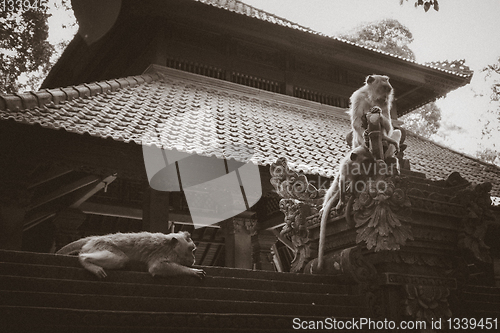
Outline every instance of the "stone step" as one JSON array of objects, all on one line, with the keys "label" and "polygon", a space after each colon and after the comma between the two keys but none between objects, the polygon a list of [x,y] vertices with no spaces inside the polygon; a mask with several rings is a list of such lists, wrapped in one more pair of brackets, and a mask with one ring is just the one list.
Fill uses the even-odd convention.
[{"label": "stone step", "polygon": [[[139,284],[167,285],[174,286],[235,288],[239,289],[269,291],[294,292],[314,293],[325,294],[347,294],[347,286],[319,283],[306,283],[277,280],[253,279],[254,274],[250,270],[248,273],[249,278],[242,278],[226,276],[211,276],[208,270],[207,275],[203,280],[192,277],[157,277],[153,278],[149,273],[134,271],[127,271],[107,270],[108,276],[102,281],[113,283],[117,282]],[[82,268],[28,264],[7,262],[0,262],[0,275],[18,276],[38,278],[44,278],[68,280],[95,281],[100,281],[94,275]]]},{"label": "stone step", "polygon": [[462,291],[462,296],[465,300],[470,301],[475,301],[491,303],[495,303],[499,309],[500,312],[500,293],[494,293],[496,292],[488,293],[483,293],[464,291],[463,293]]},{"label": "stone step", "polygon": [[500,287],[486,286],[473,286],[469,285],[464,288],[464,291],[471,294],[473,293],[478,294],[498,295],[500,295]]},{"label": "stone step", "polygon": [[277,303],[269,303],[243,300],[237,301],[179,298],[155,297],[74,294],[0,290],[0,305],[43,307],[79,309],[115,311],[175,312],[189,312],[194,310],[198,313],[234,313],[257,314],[267,314],[305,316],[359,317],[367,314],[363,309],[356,306]]},{"label": "stone step", "polygon": [[0,321],[0,332],[108,332],[112,331],[129,332],[223,332],[292,332],[294,318],[324,322],[326,318],[334,317],[349,320],[369,317],[368,304],[363,296],[348,295],[352,287],[339,284],[329,276],[269,272],[213,267],[204,267],[208,276],[202,280],[192,277],[153,277],[140,266],[134,265],[124,270],[107,270],[108,277],[100,280],[81,267],[76,257],[0,250],[0,310],[5,320]]},{"label": "stone step", "polygon": [[[331,277],[327,276],[277,272],[261,271],[256,271],[245,269],[240,269],[221,267],[208,267],[194,266],[206,270],[207,275],[214,276],[244,278],[250,277],[253,279],[258,279],[278,281],[288,281],[304,283],[317,283],[334,284],[337,282]],[[58,255],[43,253],[37,253],[21,251],[12,251],[0,250],[0,262],[8,262],[32,264],[52,266],[75,267],[82,268],[76,256]],[[141,265],[131,265],[125,270],[140,271],[145,271],[145,267]]]},{"label": "stone step", "polygon": [[285,303],[327,305],[334,304],[340,304],[348,306],[354,306],[363,304],[364,300],[362,296],[347,295],[273,291],[266,291],[242,289],[206,287],[202,286],[195,287],[178,285],[174,287],[167,284],[143,284],[116,282],[112,283],[108,282],[72,280],[41,278],[17,276],[0,276],[0,289],[4,290],[74,294],[110,295],[156,297],[177,298],[190,298],[218,300],[238,300]]},{"label": "stone step", "polygon": [[[298,317],[301,321],[309,323],[325,322],[326,316],[300,316],[260,314],[226,314],[210,313],[202,314],[191,312],[155,312],[105,311],[19,306],[0,306],[0,311],[4,318],[1,325],[5,328],[5,332],[13,333],[18,332],[56,333],[60,332],[85,333],[101,333],[118,332],[122,333],[165,332],[254,332],[272,333],[287,332],[298,332],[294,327]],[[353,318],[338,318],[336,320],[352,321]],[[353,330],[343,330],[339,329],[334,332],[352,332]],[[354,330],[360,333],[369,332],[369,330]]]}]

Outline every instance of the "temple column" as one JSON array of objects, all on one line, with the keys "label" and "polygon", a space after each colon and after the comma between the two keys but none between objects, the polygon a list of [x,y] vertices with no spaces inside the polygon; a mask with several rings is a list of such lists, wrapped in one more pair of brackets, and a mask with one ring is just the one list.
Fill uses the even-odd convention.
[{"label": "temple column", "polygon": [[253,268],[252,251],[252,237],[255,233],[255,228],[257,224],[257,219],[241,218],[235,217],[222,222],[223,233],[225,240],[225,263],[226,267],[251,269]]},{"label": "temple column", "polygon": [[255,266],[255,269],[259,270],[274,271],[274,268],[272,254],[272,246],[276,243],[277,239],[276,235],[272,231],[268,230],[260,230],[259,232],[252,236],[251,241],[252,241],[253,257],[253,262]]}]

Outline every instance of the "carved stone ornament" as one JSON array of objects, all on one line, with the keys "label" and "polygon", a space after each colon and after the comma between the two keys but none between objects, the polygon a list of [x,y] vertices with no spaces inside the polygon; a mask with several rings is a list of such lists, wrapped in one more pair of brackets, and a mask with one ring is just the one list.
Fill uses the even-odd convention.
[{"label": "carved stone ornament", "polygon": [[310,213],[310,206],[298,200],[292,199],[282,199],[280,202],[280,209],[285,215],[285,225],[280,234],[289,237],[296,250],[294,258],[291,263],[291,272],[302,272],[305,266],[310,260],[316,256],[316,252],[311,249],[311,244],[309,236],[309,231],[306,224],[306,218]]},{"label": "carved stone ornament", "polygon": [[496,221],[491,209],[492,203],[490,193],[492,187],[492,183],[483,183],[465,189],[459,192],[453,201],[462,204],[466,209],[465,215],[462,219],[460,223],[458,238],[458,247],[469,250],[477,260],[484,262],[491,262],[489,247],[484,242],[485,237],[489,223]]},{"label": "carved stone ornament", "polygon": [[242,233],[242,232],[246,233],[250,235],[256,235],[257,219],[239,218],[236,217],[232,219],[233,232],[238,233]]},{"label": "carved stone ornament", "polygon": [[401,216],[410,216],[411,210],[411,204],[402,185],[402,180],[397,176],[367,182],[364,191],[360,193],[354,203],[353,208],[355,225],[357,229],[357,234],[356,243],[365,242],[368,250],[373,248],[376,252],[383,250],[399,250],[400,246],[404,245],[408,239],[413,240],[413,236],[409,225],[401,224]]},{"label": "carved stone ornament", "polygon": [[452,317],[452,313],[449,307],[448,298],[450,296],[450,292],[448,288],[441,286],[427,286],[408,284],[403,286],[406,296],[404,303],[405,305],[405,314],[410,316],[416,320],[425,320],[429,323],[438,318]]},{"label": "carved stone ornament", "polygon": [[276,159],[278,160],[270,166],[271,183],[274,187],[277,193],[284,199],[294,199],[303,201],[313,203],[324,196],[325,190],[319,190],[309,182],[307,178],[303,172],[297,172],[290,170],[284,157]]},{"label": "carved stone ornament", "polygon": [[[373,284],[377,277],[377,271],[373,264],[363,255],[359,246],[348,248],[336,251],[325,256],[325,263],[323,271],[319,274],[327,274],[337,276],[342,276],[351,281],[353,280],[360,285],[366,285]],[[317,274],[317,259],[314,259],[309,263],[304,271],[310,274]]]}]

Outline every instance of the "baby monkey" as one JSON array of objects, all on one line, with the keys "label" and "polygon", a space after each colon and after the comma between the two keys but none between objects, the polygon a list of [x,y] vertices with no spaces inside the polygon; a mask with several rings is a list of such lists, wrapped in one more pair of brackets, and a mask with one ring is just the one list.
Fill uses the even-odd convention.
[{"label": "baby monkey", "polygon": [[184,275],[193,276],[201,279],[207,274],[201,269],[190,268],[194,264],[196,247],[188,232],[182,231],[181,232],[168,234],[143,232],[137,233],[119,233],[100,236],[90,236],[71,243],[60,249],[56,254],[71,254],[78,253],[79,261],[83,267],[98,277],[103,278],[107,276],[105,269],[121,269],[130,261],[138,261],[146,264],[151,275],[167,276]]},{"label": "baby monkey", "polygon": [[355,91],[350,98],[351,105],[349,112],[351,118],[352,132],[353,130],[352,149],[364,145],[364,139],[363,135],[365,128],[363,128],[364,121],[363,119],[366,114],[368,114],[373,107],[378,107],[381,111],[380,123],[385,137],[392,139],[391,143],[396,143],[395,147],[390,146],[385,153],[385,157],[392,157],[399,148],[399,142],[401,138],[401,131],[393,128],[391,121],[390,110],[392,105],[394,93],[388,76],[380,75],[370,75],[366,77],[364,86]]}]

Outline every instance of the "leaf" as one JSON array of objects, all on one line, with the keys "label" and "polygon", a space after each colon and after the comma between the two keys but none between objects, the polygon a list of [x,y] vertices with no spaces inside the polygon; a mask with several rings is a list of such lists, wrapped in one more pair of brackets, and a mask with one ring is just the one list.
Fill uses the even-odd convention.
[{"label": "leaf", "polygon": [[424,5],[424,9],[426,13],[430,8],[431,4],[430,2],[426,2]]},{"label": "leaf", "polygon": [[435,11],[439,11],[439,5],[437,0],[434,0],[434,9]]}]

